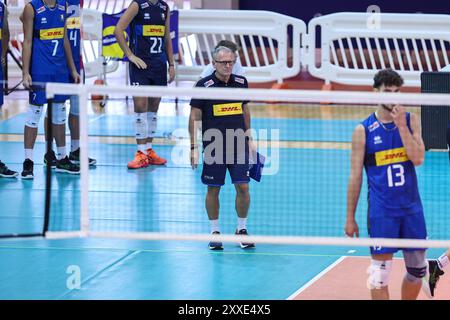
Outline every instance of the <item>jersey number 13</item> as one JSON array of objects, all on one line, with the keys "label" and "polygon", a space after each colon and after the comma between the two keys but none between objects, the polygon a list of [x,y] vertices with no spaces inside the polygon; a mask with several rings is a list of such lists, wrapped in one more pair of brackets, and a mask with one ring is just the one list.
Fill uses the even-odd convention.
[{"label": "jersey number 13", "polygon": [[391,166],[391,165],[387,167],[388,185],[390,187],[396,187],[403,186],[405,183],[405,178],[404,173],[405,173],[403,165],[399,164],[396,164]]}]

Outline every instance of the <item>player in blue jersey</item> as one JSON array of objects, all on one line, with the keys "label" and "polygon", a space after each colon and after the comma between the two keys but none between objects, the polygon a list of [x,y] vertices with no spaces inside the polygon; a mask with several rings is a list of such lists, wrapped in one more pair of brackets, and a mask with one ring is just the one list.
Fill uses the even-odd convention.
[{"label": "player in blue jersey", "polygon": [[[130,83],[137,86],[144,85],[151,85],[164,86],[173,81],[175,75],[172,43],[170,37],[170,13],[169,6],[162,0],[134,0],[119,20],[114,33],[119,45],[130,61]],[[167,161],[156,154],[152,147],[152,143],[157,125],[157,112],[161,98],[133,97],[135,114],[134,127],[138,149],[133,160],[127,164],[129,169],[136,169],[146,167],[150,165],[164,165]],[[130,24],[130,47],[126,41],[124,32]],[[167,71],[169,71],[169,79],[167,79]]]},{"label": "player in blue jersey", "polygon": [[[359,236],[359,229],[354,217],[361,189],[363,166],[366,172],[368,183],[368,230],[371,238],[393,238],[426,239],[427,235],[422,205],[419,193],[415,167],[423,164],[425,149],[421,134],[421,126],[418,117],[405,111],[404,107],[399,105],[379,105],[376,111],[356,127],[352,137],[351,170],[348,187],[347,202],[347,216],[345,228],[346,235],[350,237]],[[368,270],[369,276],[367,284],[370,288],[372,299],[389,299],[388,286],[393,254],[402,249],[407,272],[402,285],[402,299],[416,299],[422,286],[422,279],[426,274],[427,268],[426,251],[422,248],[413,249],[408,248],[371,247],[371,264]],[[378,92],[398,92],[403,84],[403,80],[399,74],[390,69],[380,70],[375,76],[373,88]]]},{"label": "player in blue jersey", "polygon": [[[23,170],[21,175],[23,179],[34,179],[33,166],[33,151],[37,133],[37,129],[46,101],[44,86],[46,82],[55,82],[68,83],[68,70],[75,83],[81,81],[73,60],[66,28],[66,2],[62,0],[33,0],[25,6],[22,16],[24,33],[23,58],[23,85],[30,90],[29,103],[25,127],[25,160],[23,164]],[[52,123],[57,147],[57,156],[56,171],[79,175],[79,166],[71,163],[66,153],[65,142],[65,131],[66,115],[65,102],[68,96],[56,95],[54,99],[52,114],[53,119]]]},{"label": "player in blue jersey", "polygon": [[[0,36],[1,56],[0,79],[2,82],[2,87],[4,87],[4,74],[3,70],[6,65],[7,53],[10,35],[9,31],[8,18],[7,8],[4,4],[0,2]],[[4,93],[1,89],[0,96],[0,110],[4,103]]]}]

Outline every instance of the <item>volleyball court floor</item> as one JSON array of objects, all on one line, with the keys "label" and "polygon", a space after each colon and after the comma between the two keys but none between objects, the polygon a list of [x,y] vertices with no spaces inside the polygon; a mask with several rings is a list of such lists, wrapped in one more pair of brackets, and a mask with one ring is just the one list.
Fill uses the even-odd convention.
[{"label": "volleyball court floor", "polygon": [[[120,240],[85,238],[57,240],[35,239],[5,239],[0,241],[0,299],[264,299],[369,299],[366,270],[369,263],[369,249],[364,247],[266,245],[258,244],[254,250],[243,250],[235,243],[225,243],[223,252],[211,252],[204,242]],[[250,234],[320,236],[343,236],[351,134],[355,125],[373,110],[368,108],[317,106],[251,105],[254,129],[280,129],[279,168],[277,174],[264,176],[261,183],[250,182],[251,201],[248,226]],[[183,137],[187,131],[174,129],[187,128],[188,104],[181,102],[177,110],[171,101],[161,104],[155,151],[169,160],[168,165],[131,171],[125,167],[135,151],[130,106],[121,101],[110,101],[104,109],[94,104],[89,108],[90,156],[97,159],[98,164],[89,171],[89,204],[91,229],[98,231],[146,231],[192,233],[209,232],[209,226],[204,206],[206,188],[200,183],[200,169],[192,170],[188,164],[173,163],[174,146],[170,142],[173,136]],[[0,234],[11,233],[38,232],[42,229],[45,186],[45,171],[42,161],[44,146],[41,127],[35,150],[35,177],[33,181],[17,179],[0,179]],[[425,164],[418,168],[419,185],[424,204],[430,239],[450,239],[450,196],[450,171],[447,152],[427,152]],[[80,177],[55,173],[52,179],[52,205],[50,230],[79,230]],[[23,114],[26,100],[7,100],[0,122],[0,159],[12,169],[20,172],[23,159]],[[235,229],[234,190],[228,177],[221,194],[220,222],[223,234],[233,234]],[[404,267],[402,259],[395,259],[390,297],[397,300]],[[357,217],[362,237],[367,235],[365,213],[367,209],[364,183]],[[450,277],[444,276],[437,289],[435,299],[450,299]],[[79,272],[80,288],[70,286],[75,271]],[[444,249],[429,249],[428,256],[435,259]],[[427,299],[421,292],[419,299]]]}]

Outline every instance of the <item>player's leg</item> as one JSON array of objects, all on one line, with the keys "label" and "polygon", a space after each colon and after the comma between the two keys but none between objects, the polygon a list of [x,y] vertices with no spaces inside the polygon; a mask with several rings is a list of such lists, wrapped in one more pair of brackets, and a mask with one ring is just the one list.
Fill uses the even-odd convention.
[{"label": "player's leg", "polygon": [[[221,187],[219,186],[207,186],[207,192],[205,204],[207,212],[210,225],[211,234],[220,234],[219,219],[219,206],[220,208],[219,199],[219,195]],[[222,242],[216,241],[210,241],[208,245],[210,250],[223,250],[223,246]]]},{"label": "player's leg", "polygon": [[[230,173],[231,179],[235,187],[236,192],[235,205],[235,209],[237,213],[237,222],[236,235],[248,235],[247,222],[248,213],[250,205],[250,201],[249,184],[250,179],[249,176],[249,169],[248,156],[247,156],[241,160],[243,161],[238,161],[239,156],[235,158],[235,163],[227,164],[227,167]],[[251,248],[255,248],[255,243],[241,242],[240,245],[242,249]]]},{"label": "player's leg", "polygon": [[[369,248],[370,250],[372,259],[369,267],[367,270],[368,275],[367,285],[370,291],[373,300],[386,300],[390,298],[389,291],[389,283],[392,266],[392,258],[394,253],[398,251],[398,248],[375,246]],[[370,203],[368,213],[368,230],[370,238],[389,238],[396,239],[400,238],[401,220],[396,217],[392,217],[391,212],[392,211]]]},{"label": "player's leg", "polygon": [[392,261],[393,253],[386,253],[384,254],[372,254],[371,264],[367,270],[368,276],[367,284],[370,291],[372,300],[389,300],[389,283],[392,266]]},{"label": "player's leg", "polygon": [[[148,125],[147,148],[147,154],[149,159],[149,163],[153,165],[163,165],[167,163],[167,160],[157,155],[153,147],[153,139],[155,135],[157,127],[157,114],[161,100],[161,97],[149,97],[148,100],[148,108],[147,117]],[[159,73],[154,72],[150,75],[151,85],[166,86],[167,84],[167,74],[165,66],[163,67]]]},{"label": "player's leg", "polygon": [[[46,103],[46,99],[44,91],[34,86],[34,90],[29,92],[29,102],[24,129],[24,147],[25,159],[23,163],[23,169],[21,175],[22,179],[34,179],[34,147],[37,136],[38,128],[41,117],[44,109],[43,105]],[[39,82],[41,78],[37,77],[33,77],[33,81]]]},{"label": "player's leg", "polygon": [[[148,124],[147,115],[148,105],[146,97],[133,97],[134,105],[134,128],[137,145],[137,150],[134,159],[128,163],[128,169],[136,169],[148,167],[149,163],[146,151],[146,147],[148,130]],[[144,85],[148,85],[148,80],[144,70],[140,70],[132,64],[130,64],[130,83],[135,86]]]},{"label": "player's leg", "polygon": [[[71,139],[71,150],[69,154],[69,160],[76,164],[80,164],[80,122],[79,113],[80,103],[78,95],[70,96],[70,107],[68,120]],[[82,69],[80,69],[80,63],[76,61],[77,70],[82,78],[84,84],[84,74]],[[94,166],[97,162],[96,159],[88,158],[88,162],[90,166]],[[69,75],[69,83],[73,83],[73,78]]]},{"label": "player's leg", "polygon": [[[223,164],[212,164],[204,163],[203,166],[201,179],[203,184],[207,185],[207,193],[205,201],[205,205],[210,225],[210,230],[212,234],[220,234],[219,219],[219,210],[220,206],[219,199],[220,187],[224,185],[226,170],[226,166]],[[208,246],[210,250],[222,250],[223,246],[221,242],[211,241]]]},{"label": "player's leg", "polygon": [[427,266],[426,255],[425,250],[404,250],[403,252],[407,273],[403,280],[401,294],[402,300],[413,300],[417,299],[417,298],[422,286],[422,278],[426,276]]}]

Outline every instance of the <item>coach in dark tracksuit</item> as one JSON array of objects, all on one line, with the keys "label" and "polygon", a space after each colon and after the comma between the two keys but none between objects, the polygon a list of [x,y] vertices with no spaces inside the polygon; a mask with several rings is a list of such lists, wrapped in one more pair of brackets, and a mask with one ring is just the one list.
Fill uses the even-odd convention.
[{"label": "coach in dark tracksuit", "polygon": [[[202,133],[204,160],[202,175],[202,182],[208,186],[208,190],[206,198],[206,207],[211,227],[211,234],[220,234],[219,221],[219,192],[225,181],[226,170],[228,170],[236,190],[236,209],[238,217],[238,223],[236,234],[247,235],[246,222],[250,203],[249,186],[249,155],[250,137],[246,132],[250,127],[250,115],[247,105],[247,101],[237,100],[218,100],[192,99],[190,103],[192,108],[189,121],[189,128],[191,140],[191,165],[194,170],[197,166],[199,157],[198,145],[196,144],[197,124],[201,123]],[[214,87],[249,88],[245,77],[235,75],[231,73],[233,66],[236,61],[236,54],[226,47],[217,47],[213,55],[213,65],[216,71],[211,75],[198,81],[196,87]],[[223,250],[222,242],[211,241],[208,246],[212,250]],[[242,249],[255,247],[253,243],[239,243]]]}]

